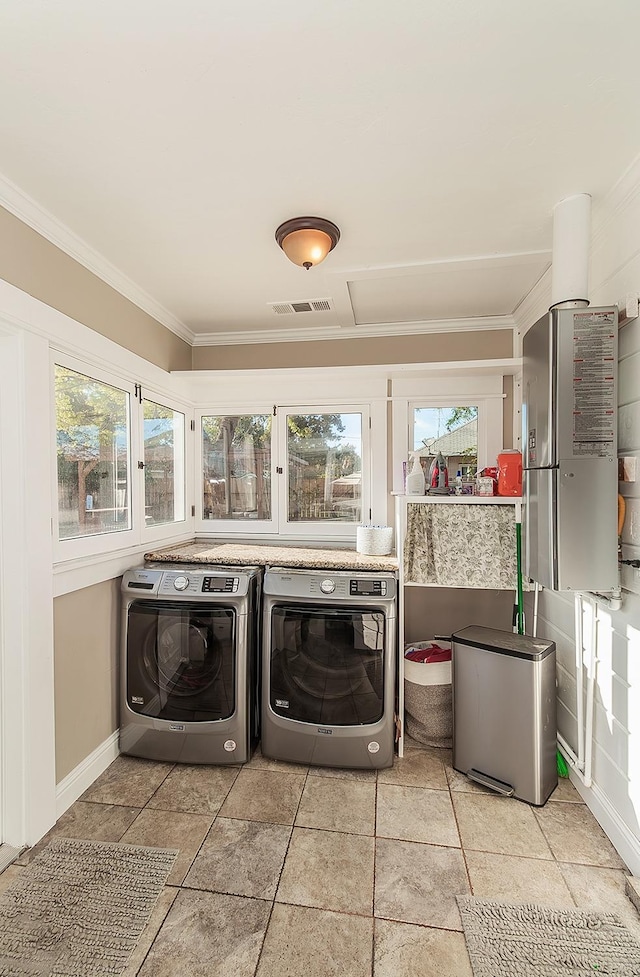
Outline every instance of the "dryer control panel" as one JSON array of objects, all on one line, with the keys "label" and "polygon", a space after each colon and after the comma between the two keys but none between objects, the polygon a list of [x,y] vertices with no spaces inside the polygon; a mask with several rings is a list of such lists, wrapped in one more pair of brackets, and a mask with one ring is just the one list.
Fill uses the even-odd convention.
[{"label": "dryer control panel", "polygon": [[252,572],[235,571],[229,567],[216,571],[209,567],[205,569],[190,566],[166,570],[151,568],[138,568],[128,571],[123,575],[122,590],[136,597],[198,599],[203,600],[228,596],[237,597],[247,595]]}]

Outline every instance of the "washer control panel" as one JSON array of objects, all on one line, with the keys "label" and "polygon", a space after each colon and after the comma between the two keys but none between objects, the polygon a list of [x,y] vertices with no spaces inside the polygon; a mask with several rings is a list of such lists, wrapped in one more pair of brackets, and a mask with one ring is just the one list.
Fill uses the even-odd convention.
[{"label": "washer control panel", "polygon": [[209,598],[234,597],[244,597],[249,591],[251,577],[255,572],[252,567],[246,574],[241,568],[236,574],[233,568],[225,567],[216,572],[211,568],[204,569],[188,567],[165,570],[154,568],[136,568],[125,572],[123,576],[122,590],[140,597],[195,599],[205,600]]},{"label": "washer control panel", "polygon": [[395,575],[391,572],[383,573],[352,572],[328,569],[320,571],[279,568],[269,568],[265,574],[264,583],[264,595],[294,598],[312,598],[322,601],[326,599],[334,603],[344,600],[347,604],[351,601],[355,604],[375,600],[383,600],[388,603],[395,601],[397,586]]}]

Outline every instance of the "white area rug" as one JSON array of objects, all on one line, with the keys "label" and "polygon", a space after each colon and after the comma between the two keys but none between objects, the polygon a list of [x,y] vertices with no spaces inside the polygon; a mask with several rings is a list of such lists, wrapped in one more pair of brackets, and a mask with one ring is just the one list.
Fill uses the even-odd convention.
[{"label": "white area rug", "polygon": [[471,961],[474,977],[586,977],[590,975],[606,975],[610,977],[636,977],[640,974],[640,945],[615,914],[570,910],[555,910],[533,905],[513,905],[461,896],[457,898],[461,914],[465,938]]},{"label": "white area rug", "polygon": [[0,977],[117,977],[123,970],[162,890],[177,852],[159,849],[54,838],[0,897]]}]

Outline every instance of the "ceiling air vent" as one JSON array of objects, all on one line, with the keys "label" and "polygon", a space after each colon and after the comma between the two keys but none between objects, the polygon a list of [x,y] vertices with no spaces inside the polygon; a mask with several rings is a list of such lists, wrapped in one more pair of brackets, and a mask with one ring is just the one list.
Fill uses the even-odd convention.
[{"label": "ceiling air vent", "polygon": [[294,313],[317,312],[327,312],[333,309],[332,299],[328,298],[323,299],[309,300],[302,301],[286,302],[268,303],[274,314],[281,315],[285,315]]}]

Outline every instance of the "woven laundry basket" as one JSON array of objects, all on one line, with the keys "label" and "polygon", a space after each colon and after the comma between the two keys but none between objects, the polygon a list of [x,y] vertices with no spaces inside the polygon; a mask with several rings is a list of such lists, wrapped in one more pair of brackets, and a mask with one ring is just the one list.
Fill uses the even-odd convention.
[{"label": "woven laundry basket", "polygon": [[[404,664],[405,676],[404,682],[405,698],[405,724],[407,733],[419,742],[430,746],[446,748],[452,746],[452,694],[451,661],[437,662],[416,662],[405,658]],[[424,649],[433,645],[432,641],[410,643],[405,648],[405,654],[413,649]],[[439,641],[436,643],[442,648],[449,648],[451,643]]]}]

